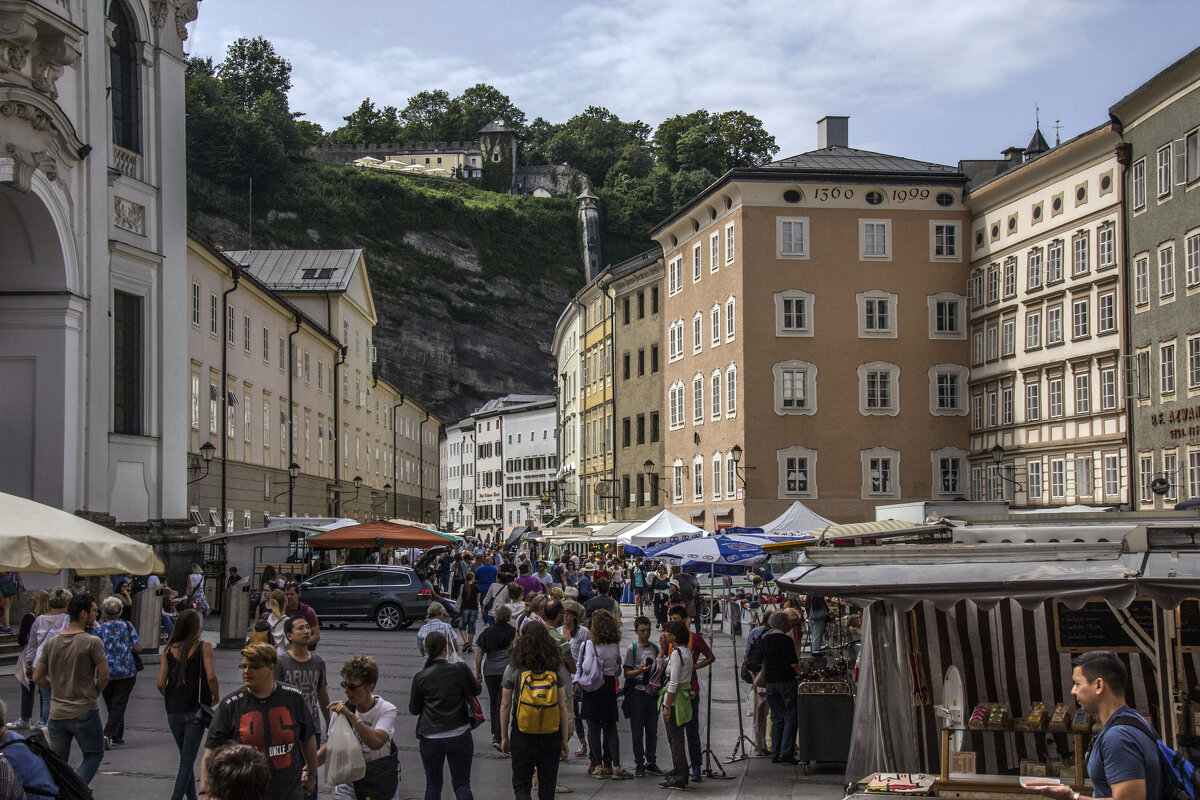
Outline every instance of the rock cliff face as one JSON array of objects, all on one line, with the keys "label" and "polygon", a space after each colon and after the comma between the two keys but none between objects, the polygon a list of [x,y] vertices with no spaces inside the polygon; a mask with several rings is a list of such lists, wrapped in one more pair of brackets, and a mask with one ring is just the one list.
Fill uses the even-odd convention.
[{"label": "rock cliff face", "polygon": [[[360,171],[322,167],[314,173],[321,183],[334,182],[338,191],[275,192],[271,198],[255,198],[254,248],[364,248],[379,321],[373,341],[379,349],[379,375],[428,407],[446,423],[462,418],[491,397],[511,393],[554,393],[554,369],[550,349],[556,321],[568,299],[583,284],[578,225],[571,202],[512,197],[456,188],[454,196],[430,195],[422,207],[421,179],[367,175]],[[224,250],[248,247],[247,237],[232,210],[196,208],[193,201],[191,227]],[[371,197],[346,200],[346,182],[363,183]],[[312,196],[332,196],[325,209]]]}]

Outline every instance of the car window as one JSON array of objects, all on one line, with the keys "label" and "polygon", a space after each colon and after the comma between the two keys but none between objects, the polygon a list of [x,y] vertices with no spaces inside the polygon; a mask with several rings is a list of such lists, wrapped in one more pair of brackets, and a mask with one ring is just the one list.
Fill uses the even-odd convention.
[{"label": "car window", "polygon": [[406,586],[411,585],[411,579],[409,574],[405,572],[387,572],[380,575],[380,584],[390,586]]},{"label": "car window", "polygon": [[376,586],[380,583],[378,574],[373,572],[359,571],[347,573],[344,585],[348,587],[355,586]]},{"label": "car window", "polygon": [[308,581],[312,588],[326,588],[340,586],[342,582],[343,573],[337,572],[331,572],[315,576]]}]

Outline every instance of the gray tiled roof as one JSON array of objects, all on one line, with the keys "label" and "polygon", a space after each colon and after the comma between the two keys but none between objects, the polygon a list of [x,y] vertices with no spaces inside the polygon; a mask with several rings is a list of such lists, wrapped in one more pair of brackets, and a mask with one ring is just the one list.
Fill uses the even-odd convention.
[{"label": "gray tiled roof", "polygon": [[362,249],[327,250],[253,250],[225,251],[225,255],[236,263],[244,265],[253,276],[274,290],[301,291],[344,291],[348,288],[351,275],[362,254]]},{"label": "gray tiled roof", "polygon": [[937,175],[952,175],[958,172],[956,167],[915,160],[906,158],[840,146],[832,146],[771,162],[760,168],[766,170],[808,170],[822,172],[918,173]]}]

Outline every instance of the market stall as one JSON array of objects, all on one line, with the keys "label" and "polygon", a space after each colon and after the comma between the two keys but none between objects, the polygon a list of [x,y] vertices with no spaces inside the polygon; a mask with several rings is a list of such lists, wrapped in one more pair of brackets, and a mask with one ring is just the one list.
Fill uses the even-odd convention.
[{"label": "market stall", "polygon": [[1168,742],[1178,745],[1193,721],[1182,712],[1198,684],[1196,651],[1200,649],[1200,608],[1192,598],[1200,596],[1200,522],[1193,517],[1153,518],[1108,514],[1100,525],[1087,520],[1040,524],[1027,518],[1010,524],[952,525],[947,541],[931,544],[893,544],[856,548],[813,548],[778,582],[788,591],[853,598],[865,611],[852,739],[846,773],[847,781],[874,780],[878,791],[887,791],[880,773],[934,774],[931,792],[1019,793],[1018,775],[1046,775],[1083,788],[1082,755],[1094,723],[1076,709],[1070,695],[1071,659],[1080,652],[1103,648],[1118,652],[1130,671],[1131,705],[1150,719]]}]

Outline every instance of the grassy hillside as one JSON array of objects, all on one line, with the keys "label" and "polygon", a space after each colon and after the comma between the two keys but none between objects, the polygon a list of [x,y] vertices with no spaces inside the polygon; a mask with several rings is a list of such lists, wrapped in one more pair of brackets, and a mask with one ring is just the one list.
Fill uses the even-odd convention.
[{"label": "grassy hillside", "polygon": [[575,205],[571,201],[495,194],[453,180],[390,174],[293,159],[289,173],[275,178],[268,190],[254,192],[253,241],[248,234],[250,202],[248,190],[236,193],[199,175],[189,174],[189,220],[192,226],[223,248],[364,248],[380,322],[375,338],[380,354],[380,375],[451,421],[470,412],[483,399],[506,392],[551,392],[553,387],[549,350],[555,322],[568,298],[582,285],[580,234]]}]

